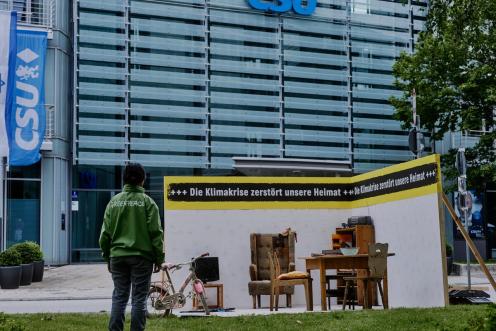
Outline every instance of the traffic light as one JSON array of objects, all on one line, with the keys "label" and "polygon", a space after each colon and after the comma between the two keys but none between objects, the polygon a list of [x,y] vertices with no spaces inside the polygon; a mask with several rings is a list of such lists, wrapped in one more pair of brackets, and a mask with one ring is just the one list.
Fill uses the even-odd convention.
[{"label": "traffic light", "polygon": [[418,129],[417,127],[413,127],[409,132],[409,138],[408,136],[409,145],[409,149],[412,153],[417,155],[418,154],[423,151],[425,147],[424,136]]}]

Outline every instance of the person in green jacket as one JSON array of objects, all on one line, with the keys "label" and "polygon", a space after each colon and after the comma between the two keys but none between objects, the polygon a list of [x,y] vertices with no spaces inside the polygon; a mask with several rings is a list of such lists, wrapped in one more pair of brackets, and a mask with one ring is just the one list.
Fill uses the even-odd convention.
[{"label": "person in green jacket", "polygon": [[112,298],[112,306],[109,327],[110,331],[124,330],[125,311],[132,287],[131,331],[145,330],[146,321],[146,301],[150,285],[152,272],[158,272],[164,260],[163,241],[163,232],[160,221],[159,210],[156,204],[144,191],[145,171],[142,165],[135,162],[127,165],[124,171],[124,188],[122,192],[112,198],[106,208],[99,242],[103,257],[108,264],[108,268],[112,275],[114,286]]}]

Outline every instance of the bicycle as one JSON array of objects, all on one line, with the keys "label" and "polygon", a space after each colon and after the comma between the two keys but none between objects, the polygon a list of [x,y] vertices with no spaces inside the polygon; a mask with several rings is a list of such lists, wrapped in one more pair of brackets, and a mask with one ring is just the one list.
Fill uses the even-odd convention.
[{"label": "bicycle", "polygon": [[[209,253],[205,253],[187,262],[176,264],[165,263],[161,265],[161,280],[157,282],[153,282],[150,287],[147,300],[147,311],[149,317],[153,316],[164,317],[169,316],[173,309],[184,307],[188,298],[196,297],[196,302],[200,302],[204,309],[206,316],[210,314],[207,304],[203,283],[196,275],[195,262],[200,258],[209,256]],[[189,273],[178,292],[175,289],[171,278],[171,274],[185,266],[189,266]],[[190,282],[192,286],[191,291],[186,295],[183,293]]]}]

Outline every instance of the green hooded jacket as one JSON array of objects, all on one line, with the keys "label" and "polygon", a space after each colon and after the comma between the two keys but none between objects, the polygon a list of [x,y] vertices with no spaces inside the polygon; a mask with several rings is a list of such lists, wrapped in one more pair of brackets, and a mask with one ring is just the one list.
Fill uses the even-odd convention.
[{"label": "green hooded jacket", "polygon": [[106,208],[99,242],[103,257],[106,262],[112,257],[133,256],[141,256],[149,260],[158,265],[162,264],[164,260],[163,243],[163,231],[160,223],[159,210],[156,204],[149,196],[144,193],[144,188],[137,186],[125,185],[123,191],[112,198]]}]

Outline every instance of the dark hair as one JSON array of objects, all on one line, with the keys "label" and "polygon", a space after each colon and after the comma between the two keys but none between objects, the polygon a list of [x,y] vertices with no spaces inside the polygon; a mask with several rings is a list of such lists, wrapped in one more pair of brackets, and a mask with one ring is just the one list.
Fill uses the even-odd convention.
[{"label": "dark hair", "polygon": [[137,163],[130,163],[125,167],[124,174],[124,184],[128,184],[130,185],[137,186],[141,185],[144,181],[146,177],[145,170],[143,166],[141,164]]}]

